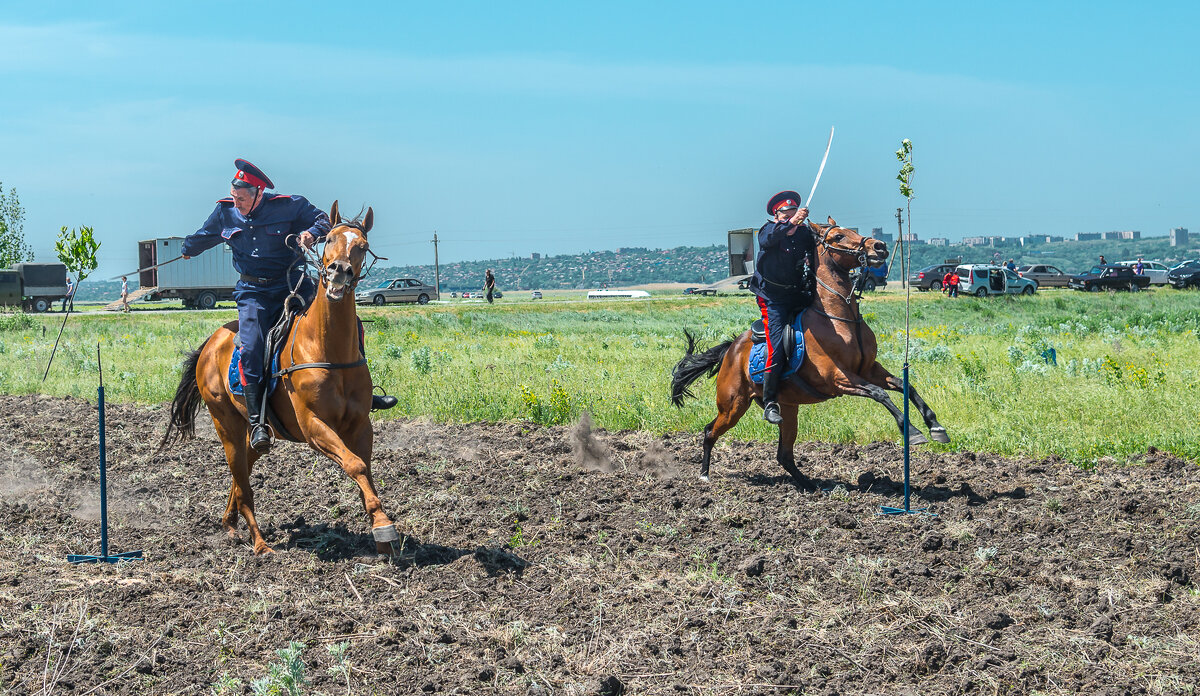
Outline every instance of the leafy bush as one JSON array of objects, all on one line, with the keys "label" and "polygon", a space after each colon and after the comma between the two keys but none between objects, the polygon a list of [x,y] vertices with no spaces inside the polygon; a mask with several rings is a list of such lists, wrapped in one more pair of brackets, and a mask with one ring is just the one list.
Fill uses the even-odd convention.
[{"label": "leafy bush", "polygon": [[432,352],[428,346],[420,346],[411,353],[411,359],[414,370],[421,374],[429,374],[432,369]]},{"label": "leafy bush", "polygon": [[0,331],[11,331],[15,332],[29,330],[33,329],[37,324],[31,316],[23,312],[18,311],[11,314],[4,315],[0,315]]}]

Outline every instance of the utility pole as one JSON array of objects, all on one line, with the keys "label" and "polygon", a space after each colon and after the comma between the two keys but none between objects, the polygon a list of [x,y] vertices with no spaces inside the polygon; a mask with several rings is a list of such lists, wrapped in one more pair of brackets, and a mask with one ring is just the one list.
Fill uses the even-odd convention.
[{"label": "utility pole", "polygon": [[432,242],[434,246],[435,260],[435,277],[437,298],[440,302],[440,268],[438,260],[438,242],[439,242],[436,230],[435,230]]},{"label": "utility pole", "polygon": [[896,216],[898,223],[898,238],[897,253],[899,254],[902,268],[901,277],[902,288],[907,287],[907,282],[908,270],[905,266],[904,262],[903,249],[904,239],[903,229],[902,208],[897,208],[896,212]]}]

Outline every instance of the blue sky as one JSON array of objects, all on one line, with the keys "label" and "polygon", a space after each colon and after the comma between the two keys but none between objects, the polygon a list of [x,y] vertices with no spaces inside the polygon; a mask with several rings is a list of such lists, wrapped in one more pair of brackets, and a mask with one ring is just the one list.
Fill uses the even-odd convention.
[{"label": "blue sky", "polygon": [[372,205],[377,215],[371,246],[394,263],[431,263],[433,230],[439,231],[442,261],[647,246],[724,243],[724,230],[762,224],[766,198],[785,187],[808,194],[831,124],[838,130],[812,213],[862,228],[895,229],[897,148],[902,137],[914,140],[913,231],[923,238],[1137,229],[1158,236],[1177,225],[1200,231],[1197,55],[1194,37],[1200,4],[1162,2],[1148,9],[1128,3],[645,3],[490,2],[482,3],[0,3],[0,183],[17,190],[27,212],[26,235],[40,260],[53,260],[52,242],[59,226],[93,225],[102,241],[100,277],[136,268],[136,240],[193,232],[228,188],[233,158],[244,157],[264,168],[282,193],[300,193],[324,208],[337,198],[344,209]]}]

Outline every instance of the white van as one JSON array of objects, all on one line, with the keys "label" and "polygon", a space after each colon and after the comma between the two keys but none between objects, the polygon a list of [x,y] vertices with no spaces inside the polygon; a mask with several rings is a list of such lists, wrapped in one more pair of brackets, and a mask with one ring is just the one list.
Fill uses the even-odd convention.
[{"label": "white van", "polygon": [[994,264],[966,264],[957,267],[956,272],[960,276],[959,293],[981,296],[1007,294],[1018,294],[1031,295],[1036,292],[1038,286],[1036,281],[1020,277],[1016,272]]}]

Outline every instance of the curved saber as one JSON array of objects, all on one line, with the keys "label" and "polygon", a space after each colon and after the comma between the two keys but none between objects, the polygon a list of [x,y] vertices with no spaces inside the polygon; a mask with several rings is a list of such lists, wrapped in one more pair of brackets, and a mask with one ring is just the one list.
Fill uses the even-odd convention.
[{"label": "curved saber", "polygon": [[817,174],[808,197],[803,203],[804,207],[811,208],[811,203],[826,164],[834,135],[834,127],[831,126],[828,142]]}]

